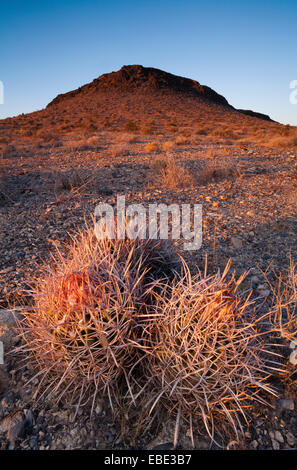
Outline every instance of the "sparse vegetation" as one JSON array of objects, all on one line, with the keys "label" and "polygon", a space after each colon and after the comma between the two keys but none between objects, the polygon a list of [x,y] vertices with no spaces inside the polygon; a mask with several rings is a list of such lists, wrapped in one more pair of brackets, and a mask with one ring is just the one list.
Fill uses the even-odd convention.
[{"label": "sparse vegetation", "polygon": [[168,188],[173,189],[180,187],[190,187],[194,185],[194,178],[186,168],[182,165],[177,163],[175,159],[171,154],[166,157],[165,163],[161,165],[159,162],[159,166],[160,170],[157,175],[157,183],[163,186]]},{"label": "sparse vegetation", "polygon": [[138,130],[138,126],[134,121],[130,121],[126,123],[125,128],[126,131],[134,132]]},{"label": "sparse vegetation", "polygon": [[175,142],[173,141],[167,141],[163,143],[162,147],[164,151],[168,151],[173,150],[175,146]]},{"label": "sparse vegetation", "polygon": [[126,144],[118,144],[113,147],[111,152],[113,157],[115,158],[129,155],[130,153],[130,151]]},{"label": "sparse vegetation", "polygon": [[234,161],[228,157],[216,155],[212,150],[203,161],[203,165],[200,171],[199,170],[198,178],[201,183],[206,183],[213,180],[218,180],[227,178],[236,177],[240,176],[240,170],[234,165]]},{"label": "sparse vegetation", "polygon": [[69,172],[62,172],[55,174],[55,190],[56,192],[65,191],[72,191],[75,189],[80,188],[84,186],[88,183],[89,179],[89,177],[88,177],[77,170],[73,170]]},{"label": "sparse vegetation", "polygon": [[280,136],[276,136],[278,135],[271,137],[268,142],[264,143],[270,147],[279,147],[283,148],[292,147],[296,147],[297,145],[297,135],[293,136],[279,135]]},{"label": "sparse vegetation", "polygon": [[[287,272],[279,276],[278,277],[278,282],[275,288],[272,286],[274,294],[273,304],[274,324],[280,333],[281,337],[290,342],[296,343],[296,345],[291,349],[297,349],[297,264],[291,259],[290,262],[290,266]],[[296,362],[297,364],[297,357]]]},{"label": "sparse vegetation", "polygon": [[190,144],[191,142],[189,138],[185,136],[178,136],[176,139],[176,145],[181,146],[191,145]]},{"label": "sparse vegetation", "polygon": [[145,145],[145,152],[149,153],[156,152],[160,151],[160,147],[159,143],[155,142],[150,142]]}]

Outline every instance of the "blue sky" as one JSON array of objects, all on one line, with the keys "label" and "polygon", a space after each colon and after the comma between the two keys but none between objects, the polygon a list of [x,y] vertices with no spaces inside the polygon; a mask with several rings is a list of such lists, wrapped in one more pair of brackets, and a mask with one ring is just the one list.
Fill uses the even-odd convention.
[{"label": "blue sky", "polygon": [[104,1],[48,0],[36,1],[13,1],[1,2],[0,33],[0,79],[4,85],[4,104],[0,104],[0,118],[41,109],[58,94],[74,89],[105,73],[117,70],[123,65],[138,64],[160,68],[172,73],[192,78],[224,95],[233,106],[262,112],[281,122],[297,125],[297,106],[290,103],[290,82],[297,79],[297,0],[278,1],[274,0],[220,0],[204,1],[196,0]]}]

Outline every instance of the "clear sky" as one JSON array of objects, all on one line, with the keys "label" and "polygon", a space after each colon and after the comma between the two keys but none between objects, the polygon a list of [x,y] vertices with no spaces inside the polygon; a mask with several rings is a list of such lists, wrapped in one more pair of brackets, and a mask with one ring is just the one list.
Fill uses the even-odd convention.
[{"label": "clear sky", "polygon": [[117,70],[123,65],[138,64],[159,68],[175,74],[192,78],[224,95],[233,106],[265,113],[281,122],[297,125],[297,106],[290,103],[290,82],[297,79],[297,0],[149,0],[145,1],[121,0],[98,1],[88,0],[67,0],[13,1],[0,2],[0,80],[4,85],[4,104],[0,104],[0,118],[41,109],[58,94],[72,90],[92,80],[102,74]]}]

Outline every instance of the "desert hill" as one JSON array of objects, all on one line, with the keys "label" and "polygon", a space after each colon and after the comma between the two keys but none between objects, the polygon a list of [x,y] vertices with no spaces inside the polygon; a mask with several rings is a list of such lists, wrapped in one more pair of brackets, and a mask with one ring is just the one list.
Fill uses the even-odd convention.
[{"label": "desert hill", "polygon": [[177,93],[190,94],[195,97],[218,104],[229,106],[227,100],[207,86],[202,86],[197,81],[182,77],[177,76],[155,68],[147,68],[140,65],[131,65],[127,66],[123,66],[119,71],[101,75],[99,78],[95,79],[92,83],[84,85],[76,90],[63,94],[57,96],[48,106],[49,107],[62,103],[71,98],[84,97],[94,97],[107,93],[121,92],[138,94],[147,93],[153,94],[159,90],[168,91]]},{"label": "desert hill", "polygon": [[79,135],[90,135],[97,130],[106,129],[113,131],[134,131],[146,134],[187,132],[226,138],[234,137],[239,139],[245,135],[244,129],[252,132],[253,138],[264,137],[267,142],[267,130],[272,136],[275,130],[282,126],[272,121],[267,115],[248,110],[237,110],[228,103],[227,99],[208,87],[188,78],[181,77],[153,68],[147,68],[140,65],[128,65],[115,72],[104,74],[92,82],[67,93],[58,95],[42,110],[0,121],[0,139],[3,144],[7,139],[7,132],[13,138],[20,137],[26,141],[38,140],[47,142],[56,140],[57,136],[66,136],[72,133]]},{"label": "desert hill", "polygon": [[[177,76],[167,72],[154,68],[137,65],[130,65],[122,67],[119,71],[101,75],[91,83],[83,86],[73,91],[63,94],[58,95],[54,100],[49,103],[47,107],[53,107],[59,104],[65,104],[71,99],[97,99],[100,103],[100,99],[104,94],[123,93],[131,93],[135,95],[142,95],[143,93],[157,96],[159,91],[170,94],[190,95],[192,98],[200,100],[200,103],[211,103],[224,106],[230,110],[234,109],[223,96],[217,93],[208,86],[202,85],[198,82],[188,78]],[[269,116],[258,113],[248,110],[238,110],[238,111],[261,119],[270,120]]]}]

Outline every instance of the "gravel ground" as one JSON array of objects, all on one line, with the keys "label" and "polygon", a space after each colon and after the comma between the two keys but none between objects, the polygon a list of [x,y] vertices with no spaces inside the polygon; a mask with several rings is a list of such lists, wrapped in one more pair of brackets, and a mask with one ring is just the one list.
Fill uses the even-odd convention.
[{"label": "gravel ground", "polygon": [[[29,284],[38,273],[38,267],[55,247],[62,248],[70,235],[85,225],[85,219],[90,221],[96,205],[102,201],[115,205],[117,194],[126,194],[126,203],[137,202],[146,205],[151,202],[203,204],[203,243],[200,251],[183,253],[192,269],[203,268],[207,255],[209,272],[224,267],[228,259],[232,258],[232,265],[238,274],[250,269],[244,285],[245,289],[253,287],[253,296],[269,300],[271,292],[262,272],[273,282],[274,274],[287,270],[290,258],[297,260],[296,244],[297,222],[296,208],[297,194],[297,157],[294,152],[260,148],[207,144],[175,150],[170,153],[195,177],[195,185],[189,188],[168,189],[157,184],[150,162],[163,155],[142,153],[142,142],[131,145],[129,154],[112,159],[107,145],[102,138],[102,149],[68,152],[51,146],[33,151],[29,148],[18,158],[12,157],[2,161],[5,168],[5,190],[8,197],[0,203],[0,243],[0,308],[30,302]],[[74,411],[65,405],[58,408],[53,404],[43,401],[36,403],[34,396],[38,382],[25,385],[32,370],[19,371],[15,357],[10,357],[0,369],[0,449],[108,449],[155,448],[159,446],[172,447],[172,422],[167,418],[165,424],[134,440],[127,431],[124,437],[112,419],[108,402],[99,398],[93,418],[83,412],[74,419]],[[251,409],[251,424],[246,427],[245,437],[240,443],[224,442],[222,446],[249,449],[280,449],[297,448],[296,379],[286,383],[274,377],[280,396],[272,400],[270,406]],[[229,168],[236,168],[236,175],[229,175],[228,171],[221,177],[210,177],[203,181],[199,176],[210,149]],[[61,188],[61,174],[71,178],[78,173],[83,184],[69,191]],[[195,448],[209,448],[207,436],[196,434]],[[186,427],[181,434],[179,447],[190,448],[191,444]],[[15,345],[16,338],[5,336],[7,349]],[[5,326],[10,320],[0,313],[4,327],[0,341],[7,333]],[[285,361],[289,351],[284,344]]]}]

